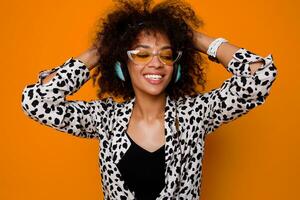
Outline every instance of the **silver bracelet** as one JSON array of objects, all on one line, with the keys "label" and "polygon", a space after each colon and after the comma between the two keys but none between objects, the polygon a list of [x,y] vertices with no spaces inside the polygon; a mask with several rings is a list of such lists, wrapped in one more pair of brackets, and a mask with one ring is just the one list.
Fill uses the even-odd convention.
[{"label": "silver bracelet", "polygon": [[216,58],[217,50],[222,43],[225,42],[229,42],[226,39],[222,38],[218,38],[216,39],[212,42],[211,43],[208,48],[207,53],[211,59],[212,56],[212,58]]}]

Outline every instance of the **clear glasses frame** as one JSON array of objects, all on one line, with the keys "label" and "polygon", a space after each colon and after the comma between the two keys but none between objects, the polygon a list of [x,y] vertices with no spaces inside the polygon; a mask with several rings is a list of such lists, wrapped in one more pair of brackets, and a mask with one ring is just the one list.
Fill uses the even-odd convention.
[{"label": "clear glasses frame", "polygon": [[169,64],[162,60],[163,59],[159,56],[161,51],[166,49],[164,49],[160,50],[155,53],[153,52],[151,52],[151,59],[148,60],[150,61],[140,63],[136,62],[132,56],[132,54],[136,54],[140,52],[140,50],[139,49],[136,49],[132,50],[128,50],[127,53],[128,56],[133,63],[138,64],[143,64],[145,65],[149,63],[153,60],[154,56],[158,56],[159,59],[161,63],[163,63],[165,65],[171,65],[175,63],[175,62],[179,60],[182,55],[182,51],[177,51],[176,54],[177,52],[177,57],[170,63]]}]

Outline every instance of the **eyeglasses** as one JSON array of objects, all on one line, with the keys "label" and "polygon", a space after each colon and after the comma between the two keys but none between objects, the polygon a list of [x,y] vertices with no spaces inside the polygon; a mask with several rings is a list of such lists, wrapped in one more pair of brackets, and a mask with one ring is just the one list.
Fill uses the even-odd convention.
[{"label": "eyeglasses", "polygon": [[127,51],[128,56],[133,63],[138,64],[143,64],[143,65],[147,64],[152,60],[154,56],[158,56],[159,60],[164,64],[167,65],[171,65],[178,61],[182,54],[182,51],[173,52],[171,49],[162,49],[155,53],[154,54],[152,50],[144,49],[134,49],[136,50],[131,50]]}]

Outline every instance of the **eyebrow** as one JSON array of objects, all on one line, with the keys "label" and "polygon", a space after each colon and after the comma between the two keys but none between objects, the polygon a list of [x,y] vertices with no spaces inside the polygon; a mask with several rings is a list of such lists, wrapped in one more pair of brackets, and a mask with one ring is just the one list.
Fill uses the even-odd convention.
[{"label": "eyebrow", "polygon": [[[134,46],[134,48],[142,47],[143,48],[152,48],[150,46],[146,45],[139,44],[139,45]],[[172,47],[168,45],[166,46],[164,46],[160,49],[168,49]]]}]

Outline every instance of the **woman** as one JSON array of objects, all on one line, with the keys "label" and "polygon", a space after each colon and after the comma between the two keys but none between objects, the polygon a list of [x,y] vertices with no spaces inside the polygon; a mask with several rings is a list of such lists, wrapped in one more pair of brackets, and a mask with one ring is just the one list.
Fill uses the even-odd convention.
[{"label": "woman", "polygon": [[[199,199],[200,191],[205,137],[223,124],[242,116],[255,107],[264,103],[277,74],[271,54],[264,58],[249,51],[234,45],[222,38],[213,38],[195,30],[202,24],[188,4],[177,1],[165,1],[153,7],[150,0],[141,2],[119,1],[115,10],[108,14],[105,20],[101,22],[99,31],[92,47],[75,58],[71,57],[60,66],[40,72],[38,82],[25,87],[22,96],[22,107],[25,113],[33,119],[43,124],[79,137],[90,138],[98,138],[100,147],[99,158],[103,190],[105,199]],[[204,86],[203,60],[200,53],[207,54],[210,60],[222,64],[232,75],[229,79],[225,80],[221,87],[202,94],[196,90],[196,84]],[[94,81],[98,79],[100,100],[92,101],[66,101],[65,97],[74,93],[90,78],[90,71],[95,68]],[[114,101],[112,96],[121,97],[126,101],[120,102]],[[109,98],[102,98],[107,94]]]}]

